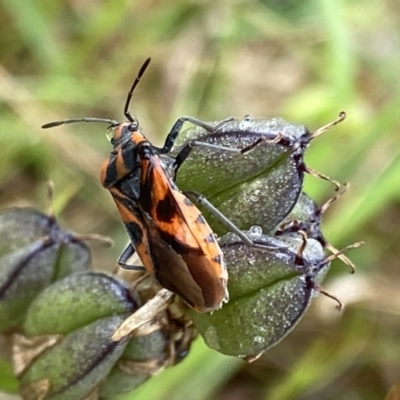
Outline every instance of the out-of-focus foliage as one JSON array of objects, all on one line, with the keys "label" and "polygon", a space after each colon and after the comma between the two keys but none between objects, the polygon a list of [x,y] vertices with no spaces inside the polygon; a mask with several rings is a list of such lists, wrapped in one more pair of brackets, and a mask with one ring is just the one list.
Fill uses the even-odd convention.
[{"label": "out-of-focus foliage", "polygon": [[[20,2],[2,0],[0,4],[0,116],[1,120],[0,207],[44,204],[45,179],[52,178],[57,188],[55,208],[75,231],[101,233],[112,237],[117,243],[113,250],[96,249],[95,265],[111,266],[126,243],[126,236],[110,196],[100,185],[98,177],[101,163],[109,151],[104,125],[88,124],[72,125],[48,131],[39,129],[43,123],[68,117],[91,116],[120,119],[127,91],[142,62],[150,55],[153,60],[134,96],[131,108],[150,140],[160,144],[174,121],[181,115],[191,115],[208,121],[249,114],[265,117],[281,116],[288,121],[302,123],[312,130],[333,119],[344,109],[349,116],[346,121],[313,143],[305,156],[308,165],[343,182],[351,182],[351,189],[324,214],[323,228],[329,241],[339,247],[363,238],[368,244],[349,255],[359,267],[355,275],[349,275],[339,261],[335,261],[324,287],[348,306],[340,314],[328,298],[317,299],[298,327],[279,345],[252,365],[213,353],[199,343],[183,363],[150,380],[137,390],[135,399],[227,398],[240,392],[242,398],[289,399],[382,399],[392,385],[400,380],[399,323],[400,307],[398,289],[399,273],[400,173],[400,112],[400,86],[398,78],[400,67],[400,4],[391,0],[375,1],[328,0],[320,1],[166,1],[162,2],[108,1]],[[332,195],[332,186],[320,180],[306,177],[306,191],[321,204]]]}]

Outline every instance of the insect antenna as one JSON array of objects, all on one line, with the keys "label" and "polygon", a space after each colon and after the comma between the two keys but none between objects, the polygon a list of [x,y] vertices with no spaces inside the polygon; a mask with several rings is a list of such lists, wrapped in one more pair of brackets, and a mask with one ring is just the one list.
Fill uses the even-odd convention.
[{"label": "insect antenna", "polygon": [[[86,117],[84,118],[80,118],[68,119],[47,123],[42,126],[43,129],[53,128],[61,125],[74,123],[81,122],[88,122],[92,123],[93,122],[108,123],[111,127],[118,126],[120,123],[117,121],[109,119],[97,118]],[[128,109],[134,91],[140,80],[147,68],[152,58],[148,58],[143,64],[139,71],[139,72],[128,94],[124,109],[124,114],[131,123],[135,121]]]},{"label": "insect antenna", "polygon": [[69,119],[51,122],[43,125],[41,128],[46,129],[66,124],[69,124],[79,122],[96,122],[107,123],[111,126],[115,126],[119,125],[119,122],[109,119],[98,118],[84,117],[86,118],[81,118]]},{"label": "insect antenna", "polygon": [[128,109],[130,104],[131,99],[134,91],[140,80],[147,68],[152,58],[148,58],[143,64],[139,71],[139,72],[135,80],[132,85],[127,97],[124,109],[124,114],[125,116],[130,122],[134,122],[135,120],[132,116]]}]

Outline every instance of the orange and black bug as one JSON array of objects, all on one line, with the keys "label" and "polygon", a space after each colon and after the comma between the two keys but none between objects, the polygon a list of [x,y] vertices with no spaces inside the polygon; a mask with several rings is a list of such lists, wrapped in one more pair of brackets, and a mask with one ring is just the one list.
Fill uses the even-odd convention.
[{"label": "orange and black bug", "polygon": [[[222,303],[228,300],[227,285],[228,278],[222,252],[209,225],[187,196],[195,199],[209,210],[248,245],[271,249],[254,243],[201,195],[192,191],[180,192],[169,173],[166,165],[160,156],[169,153],[184,123],[190,122],[210,132],[214,132],[233,119],[231,118],[222,121],[215,126],[187,116],[181,117],[176,121],[161,148],[153,146],[141,133],[138,122],[130,113],[128,109],[134,91],[149,63],[151,59],[147,59],[141,68],[128,94],[124,109],[124,114],[128,121],[120,123],[114,120],[95,118],[82,118],[59,121],[46,124],[43,129],[76,122],[101,122],[110,124],[112,150],[108,159],[104,162],[101,172],[101,184],[110,191],[132,242],[121,255],[118,262],[123,268],[136,269],[141,267],[129,266],[126,263],[136,250],[146,270],[164,287],[181,296],[190,306],[201,312],[212,311],[221,307]],[[226,151],[238,153],[245,151],[206,144],[193,141],[189,147],[198,146],[220,148]],[[185,155],[189,152],[186,145]]]},{"label": "orange and black bug", "polygon": [[103,186],[110,190],[131,240],[131,244],[123,252],[118,261],[121,266],[128,268],[139,268],[129,266],[125,263],[136,250],[146,270],[164,287],[176,293],[195,309],[201,312],[212,311],[221,307],[222,303],[228,301],[227,282],[228,278],[222,252],[211,229],[199,211],[184,194],[179,191],[167,173],[163,162],[159,155],[168,152],[185,121],[198,122],[190,117],[182,117],[175,124],[167,138],[163,148],[156,148],[141,134],[137,120],[132,117],[128,109],[133,92],[150,61],[149,58],[143,65],[128,95],[124,110],[125,115],[129,122],[119,123],[113,120],[92,118],[74,119],[46,124],[42,128],[47,128],[73,122],[109,122],[112,133],[111,142],[114,148],[102,167],[101,178]]}]

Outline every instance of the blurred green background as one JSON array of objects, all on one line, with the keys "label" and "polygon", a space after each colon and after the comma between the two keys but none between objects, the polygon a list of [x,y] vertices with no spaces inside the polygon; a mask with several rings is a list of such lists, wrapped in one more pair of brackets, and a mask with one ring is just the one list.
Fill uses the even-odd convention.
[{"label": "blurred green background", "polygon": [[[281,343],[252,365],[207,350],[199,338],[187,359],[181,364],[148,381],[133,394],[120,398],[151,399],[383,399],[394,384],[400,380],[400,249],[398,245],[400,217],[400,138],[397,132],[400,128],[400,3],[394,0],[182,1],[125,1],[105,0],[23,1],[0,0],[0,115],[1,121],[0,208],[31,205],[46,209],[46,179],[51,178],[55,184],[55,208],[64,226],[81,233],[95,232],[110,236],[117,242],[111,250],[95,246],[95,269],[108,269],[126,244],[126,236],[111,198],[99,183],[99,170],[110,149],[104,124],[77,124],[45,131],[40,128],[43,123],[64,118],[87,116],[121,119],[127,92],[143,61],[151,55],[152,62],[133,98],[131,109],[151,141],[160,145],[174,121],[181,115],[191,115],[204,120],[220,120],[232,115],[276,116],[306,125],[311,131],[332,120],[344,109],[348,115],[346,121],[313,142],[305,157],[308,165],[343,182],[351,182],[351,189],[325,214],[323,230],[337,249],[358,240],[366,240],[366,245],[348,254],[359,268],[353,276],[339,260],[334,263],[323,288],[345,302],[345,310],[338,312],[329,298],[319,297],[296,329]],[[332,184],[307,176],[306,190],[320,205],[334,194]]]}]

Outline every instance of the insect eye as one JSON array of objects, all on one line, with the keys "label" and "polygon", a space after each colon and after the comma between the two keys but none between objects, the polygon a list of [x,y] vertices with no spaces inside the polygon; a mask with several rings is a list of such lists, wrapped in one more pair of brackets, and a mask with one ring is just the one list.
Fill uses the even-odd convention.
[{"label": "insect eye", "polygon": [[135,120],[135,122],[130,123],[127,128],[129,128],[127,129],[131,132],[137,131],[138,129],[138,124]]}]

